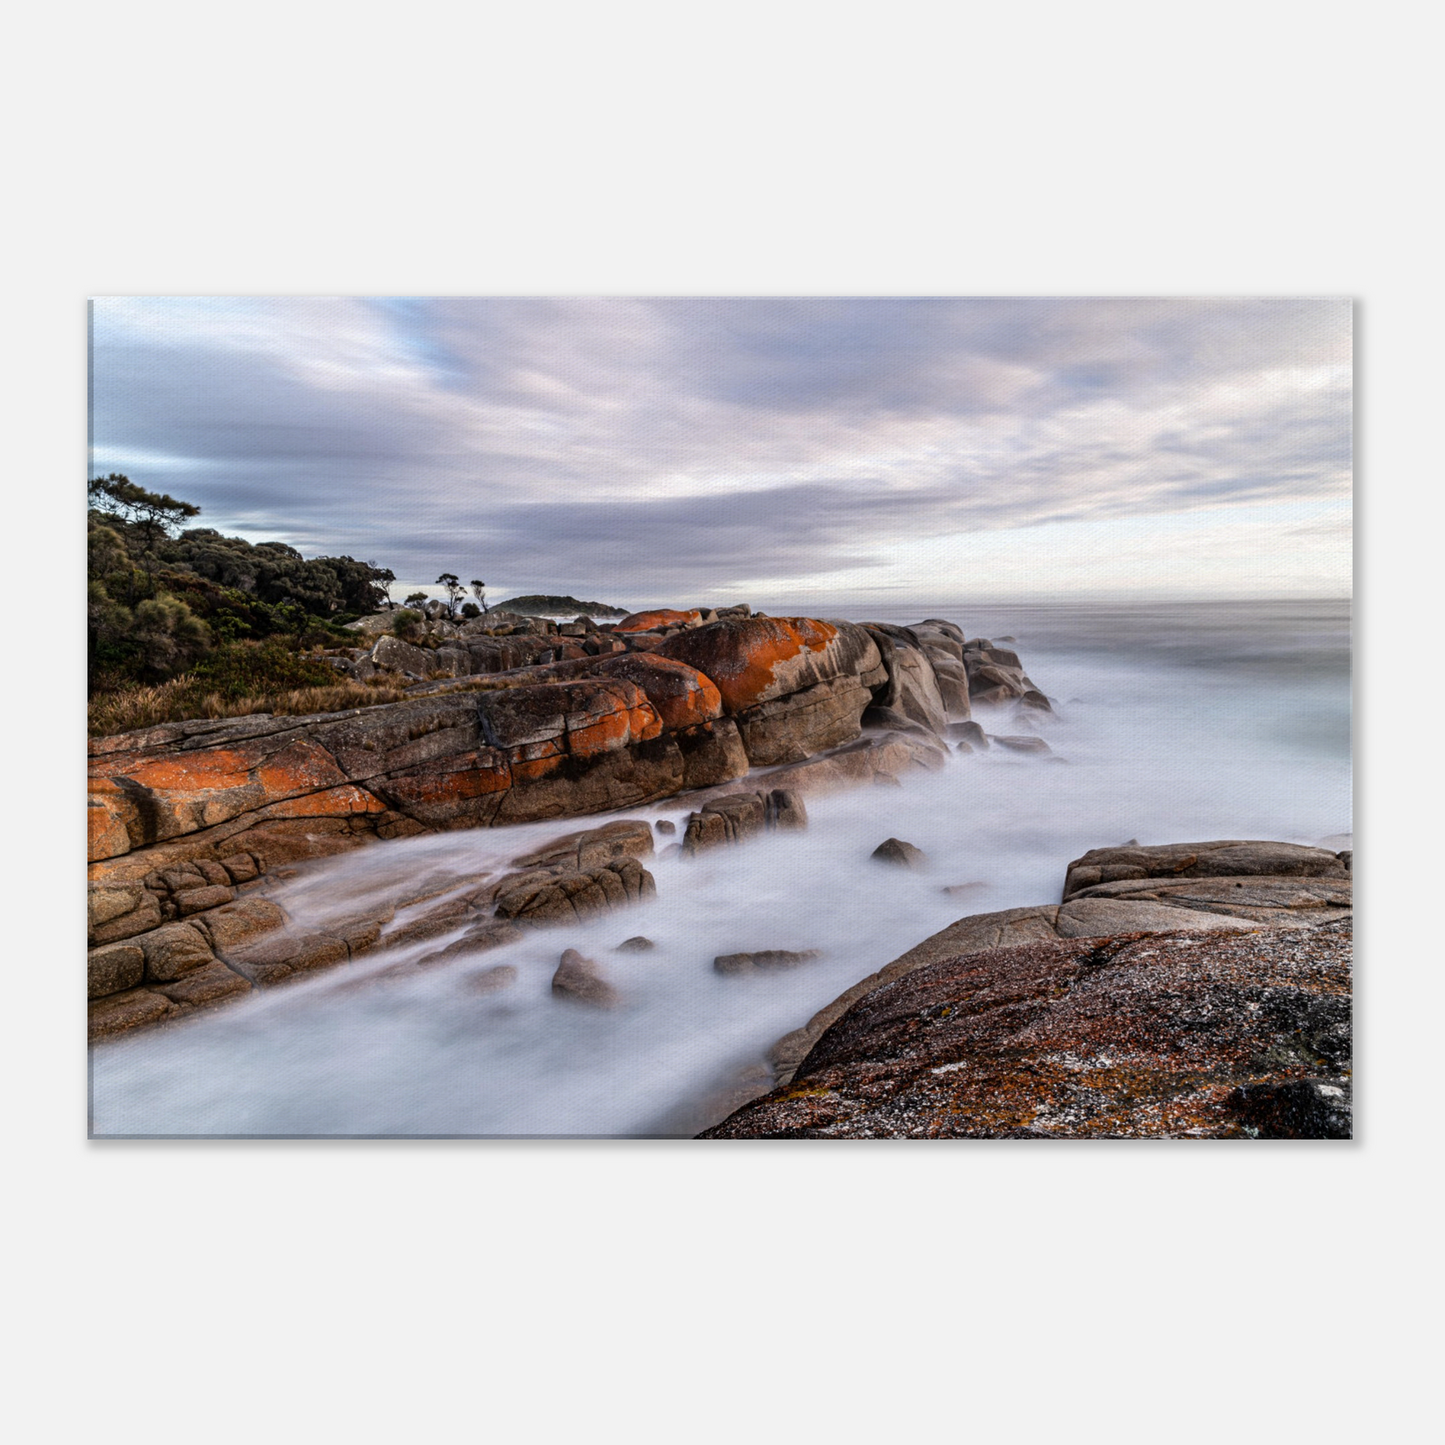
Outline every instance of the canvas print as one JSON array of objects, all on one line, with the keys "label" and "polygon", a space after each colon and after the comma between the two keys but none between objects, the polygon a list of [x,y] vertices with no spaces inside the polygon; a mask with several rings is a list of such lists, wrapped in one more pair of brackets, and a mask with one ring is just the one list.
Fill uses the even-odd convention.
[{"label": "canvas print", "polygon": [[89,1129],[94,1138],[337,1137],[788,1139],[1346,1139],[1352,1135],[1350,691],[1352,308],[1345,298],[492,298],[102,297],[91,303],[88,892]]}]

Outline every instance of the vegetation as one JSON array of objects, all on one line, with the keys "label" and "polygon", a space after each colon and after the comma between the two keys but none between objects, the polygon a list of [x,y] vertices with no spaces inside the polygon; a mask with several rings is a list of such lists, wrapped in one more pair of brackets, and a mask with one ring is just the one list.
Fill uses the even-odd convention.
[{"label": "vegetation", "polygon": [[197,505],[145,489],[115,473],[88,482],[88,638],[92,728],[101,720],[103,731],[145,723],[115,721],[132,715],[152,721],[259,710],[299,692],[336,689],[341,680],[319,650],[356,641],[341,625],[385,604],[392,571],[347,556],[307,559],[284,542],[252,543],[205,528],[180,529],[201,511]]}]

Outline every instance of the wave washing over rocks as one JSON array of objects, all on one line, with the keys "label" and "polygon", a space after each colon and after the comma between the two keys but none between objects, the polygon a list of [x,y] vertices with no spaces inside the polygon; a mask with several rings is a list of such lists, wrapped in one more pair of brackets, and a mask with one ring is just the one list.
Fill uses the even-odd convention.
[{"label": "wave washing over rocks", "polygon": [[[437,632],[421,661],[377,640],[366,666],[415,664],[407,699],[351,713],[174,724],[92,744],[90,966],[93,1130],[99,1134],[693,1134],[788,1078],[880,964],[928,933],[949,933],[950,958],[1007,942],[1163,930],[1249,929],[1347,907],[1349,872],[1332,851],[1332,870],[1262,872],[1230,844],[1237,875],[1181,868],[1159,883],[1147,847],[1125,860],[1078,860],[1064,904],[1008,909],[1048,893],[1047,874],[1127,814],[1141,833],[1155,820],[1209,827],[1224,814],[1278,832],[1279,758],[1231,755],[1232,780],[1221,789],[1205,743],[1198,807],[1144,779],[1121,801],[1121,761],[1115,717],[1086,691],[1120,682],[1107,668],[1074,668],[1069,703],[1036,689],[1017,652],[937,619],[907,627],[698,609],[637,614],[611,626],[528,623]],[[1337,789],[1324,788],[1316,819],[1298,818],[1285,837],[1337,829]],[[847,1132],[837,1118],[760,1132]],[[1160,1132],[1130,1115],[1114,1132]],[[1173,1115],[1164,1132],[1202,1132]]]}]

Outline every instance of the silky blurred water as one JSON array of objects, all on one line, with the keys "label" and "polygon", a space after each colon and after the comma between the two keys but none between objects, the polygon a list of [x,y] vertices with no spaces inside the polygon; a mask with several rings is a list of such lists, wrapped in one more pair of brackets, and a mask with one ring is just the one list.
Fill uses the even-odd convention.
[{"label": "silky blurred water", "polygon": [[[944,772],[906,775],[900,788],[874,788],[809,800],[810,828],[687,860],[674,855],[651,859],[659,896],[643,906],[579,926],[537,932],[508,947],[386,987],[351,989],[356,978],[437,946],[445,939],[359,963],[171,1028],[114,1042],[92,1053],[92,1128],[96,1135],[645,1135],[690,1133],[712,1121],[709,1103],[775,1041],[848,986],[963,914],[1057,900],[1067,863],[1090,847],[1237,837],[1342,845],[1351,827],[1348,602],[1257,602],[1159,605],[1043,604],[915,610],[905,616],[836,608],[831,615],[904,622],[937,615],[1018,651],[1032,680],[1058,704],[1056,717],[1021,726],[1004,711],[977,714],[989,733],[1039,731],[1053,747],[1053,759],[992,751],[952,758]],[[275,895],[302,927],[315,927],[430,875],[462,885],[546,838],[605,818],[393,841],[306,866]],[[598,1012],[551,996],[550,977],[567,946],[596,959],[623,999],[616,1011]],[[786,973],[721,977],[710,966],[717,953],[820,947],[825,957]],[[871,849],[891,835],[924,849],[930,866],[916,875],[869,862]],[[517,966],[516,984],[484,997],[468,990],[468,976],[498,963]],[[690,808],[679,799],[615,816],[684,819]],[[615,954],[621,940],[640,932],[657,943],[651,953]],[[962,902],[945,885],[979,884]]]}]

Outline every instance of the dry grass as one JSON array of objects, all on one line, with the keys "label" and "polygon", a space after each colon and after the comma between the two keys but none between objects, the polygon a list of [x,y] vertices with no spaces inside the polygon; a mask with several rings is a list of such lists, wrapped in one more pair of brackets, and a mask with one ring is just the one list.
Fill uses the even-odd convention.
[{"label": "dry grass", "polygon": [[137,687],[93,697],[88,705],[90,736],[105,736],[167,723],[203,718],[220,719],[264,713],[275,715],[305,715],[392,703],[406,696],[404,689],[378,682],[364,683],[348,680],[333,684],[231,699],[213,691],[202,691],[190,677],[180,677],[159,685]]}]

